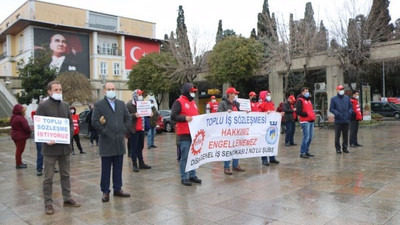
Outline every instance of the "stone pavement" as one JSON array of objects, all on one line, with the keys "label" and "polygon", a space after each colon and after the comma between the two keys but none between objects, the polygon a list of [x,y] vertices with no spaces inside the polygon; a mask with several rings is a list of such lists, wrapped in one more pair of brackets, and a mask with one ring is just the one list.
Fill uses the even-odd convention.
[{"label": "stone pavement", "polygon": [[[89,154],[71,156],[71,177],[73,198],[83,205],[79,208],[63,208],[59,177],[56,173],[53,188],[55,214],[50,216],[44,214],[44,207],[42,189],[42,177],[36,177],[35,166],[36,152],[34,143],[30,139],[23,155],[23,161],[28,164],[28,169],[16,170],[14,156],[15,148],[13,142],[6,136],[0,136],[0,224],[12,225],[35,224],[136,224],[225,224],[230,225],[241,224],[272,224],[276,225],[291,224],[400,224],[400,149],[399,145],[400,129],[400,121],[386,121],[383,126],[375,128],[360,128],[359,140],[364,147],[350,150],[350,154],[337,155],[334,149],[334,130],[316,128],[311,151],[317,157],[308,159],[299,159],[299,147],[284,147],[282,136],[279,157],[281,164],[267,167],[261,165],[260,159],[254,158],[241,160],[240,164],[247,171],[229,176],[223,174],[222,162],[209,163],[201,166],[198,173],[204,184],[187,187],[180,184],[174,134],[166,133],[156,136],[156,149],[144,150],[146,160],[154,169],[132,173],[130,161],[125,157],[123,174],[124,190],[132,194],[131,198],[111,198],[109,203],[102,203],[99,185],[100,177],[100,160],[96,153],[96,147],[89,148],[88,139],[83,139],[83,147]],[[297,126],[295,140],[299,145],[301,141],[300,130]]]}]

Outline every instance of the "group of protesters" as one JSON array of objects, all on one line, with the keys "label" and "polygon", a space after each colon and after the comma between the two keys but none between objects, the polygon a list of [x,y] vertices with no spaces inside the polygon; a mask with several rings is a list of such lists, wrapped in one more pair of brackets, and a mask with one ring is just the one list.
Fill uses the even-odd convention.
[{"label": "group of protesters", "polygon": [[[126,153],[125,140],[128,133],[128,153],[132,161],[133,171],[138,172],[142,169],[151,169],[151,166],[144,162],[143,154],[146,119],[137,113],[137,101],[143,101],[143,91],[137,89],[133,91],[132,98],[126,103],[116,98],[116,89],[114,83],[108,82],[104,86],[104,97],[91,106],[89,121],[89,127],[99,136],[91,138],[91,146],[96,139],[101,159],[101,177],[100,186],[102,193],[102,202],[108,202],[110,198],[110,177],[112,172],[114,197],[130,197],[130,194],[122,190],[122,177],[123,157]],[[52,186],[54,173],[58,162],[61,181],[62,193],[65,207],[80,207],[77,202],[71,198],[70,169],[70,154],[74,152],[72,144],[60,144],[53,141],[43,143],[36,143],[41,150],[42,162],[37,164],[44,164],[44,172],[43,189],[45,208],[45,213],[49,215],[54,214],[52,195]],[[189,124],[195,116],[199,114],[195,99],[197,90],[193,84],[185,83],[181,90],[181,95],[173,104],[171,110],[171,119],[176,122],[177,145],[180,152],[180,162],[179,167],[182,185],[191,186],[193,182],[199,184],[203,181],[197,177],[196,170],[185,171],[190,147],[192,141],[190,133]],[[300,149],[300,158],[306,158],[313,157],[309,150],[313,135],[315,115],[310,97],[309,88],[302,88],[301,93],[296,98],[291,94],[282,105],[283,112],[281,112],[286,128],[285,146],[294,146],[295,121],[299,121],[303,133],[303,137]],[[339,94],[331,99],[330,111],[335,115],[335,146],[337,153],[341,153],[340,135],[343,134],[342,152],[348,153],[347,135],[350,123],[350,147],[362,146],[357,141],[358,122],[361,117],[357,99],[359,92],[354,92],[351,100],[344,93],[343,86],[339,85],[337,89]],[[85,154],[80,144],[79,133],[78,119],[75,108],[68,105],[62,98],[62,87],[58,81],[52,81],[47,85],[48,99],[40,103],[35,115],[69,119],[70,135],[71,139],[76,141],[81,154]],[[25,146],[26,140],[30,137],[31,131],[25,118],[25,108],[18,103],[13,110],[13,115],[10,120],[12,128],[12,138],[16,146],[16,168],[26,168],[26,164],[22,163],[21,156]],[[240,111],[240,105],[237,100],[239,92],[233,87],[228,87],[220,103],[217,103],[214,95],[207,109],[208,113]],[[270,91],[264,90],[259,93],[259,101],[255,92],[249,92],[251,111],[271,113],[276,111]],[[239,164],[239,159],[233,159],[232,170],[229,161],[224,162],[224,174],[232,176],[233,171],[242,172],[246,171]],[[275,156],[265,157],[261,159],[262,165],[279,164]],[[149,136],[148,147],[154,147],[154,137]],[[157,111],[152,104],[152,112],[150,117],[158,117]]]}]

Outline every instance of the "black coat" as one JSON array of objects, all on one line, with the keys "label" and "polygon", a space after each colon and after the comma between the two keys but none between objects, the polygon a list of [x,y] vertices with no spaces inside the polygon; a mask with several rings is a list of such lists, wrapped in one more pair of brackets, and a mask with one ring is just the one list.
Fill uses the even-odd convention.
[{"label": "black coat", "polygon": [[293,114],[294,110],[292,109],[291,104],[287,101],[282,104],[283,112],[285,112],[284,117],[284,121],[287,122],[291,122],[296,120],[296,118],[293,118]]}]

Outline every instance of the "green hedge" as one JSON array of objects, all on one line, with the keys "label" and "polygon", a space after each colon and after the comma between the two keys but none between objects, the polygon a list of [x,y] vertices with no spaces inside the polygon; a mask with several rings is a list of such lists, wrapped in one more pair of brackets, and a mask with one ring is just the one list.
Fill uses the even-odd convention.
[{"label": "green hedge", "polygon": [[0,118],[0,127],[3,127],[10,126],[10,118]]}]

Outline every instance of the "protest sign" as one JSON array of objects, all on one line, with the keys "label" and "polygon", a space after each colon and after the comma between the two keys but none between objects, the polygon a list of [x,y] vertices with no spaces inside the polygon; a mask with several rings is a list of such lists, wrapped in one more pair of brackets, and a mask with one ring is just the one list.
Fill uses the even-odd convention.
[{"label": "protest sign", "polygon": [[64,144],[70,144],[70,122],[68,118],[48,117],[44,116],[40,116],[34,115],[34,126],[35,142],[46,142],[55,141],[55,143]]},{"label": "protest sign", "polygon": [[202,164],[215,161],[225,161],[233,159],[267,156],[274,156],[278,154],[278,148],[280,132],[281,117],[281,113],[249,112],[250,113],[242,112],[220,112],[222,113],[206,114],[192,117],[194,118],[189,124],[192,141],[190,148],[186,168],[186,172],[197,168]]},{"label": "protest sign", "polygon": [[250,100],[248,99],[238,98],[237,101],[240,105],[240,110],[243,111],[252,111],[251,108]]},{"label": "protest sign", "polygon": [[137,113],[138,113],[140,117],[150,116],[152,112],[151,107],[151,102],[149,101],[138,101],[136,102],[137,106]]}]

